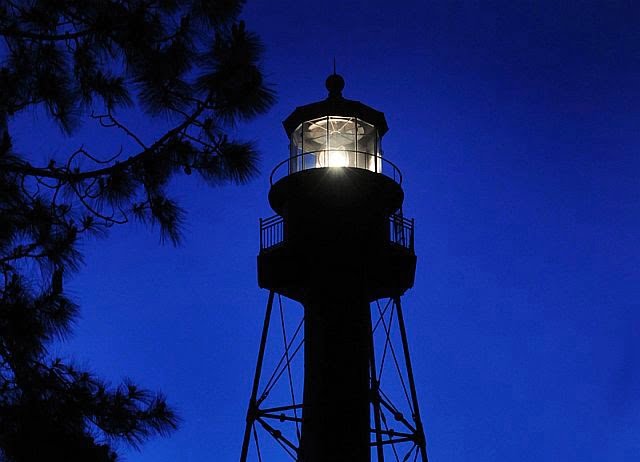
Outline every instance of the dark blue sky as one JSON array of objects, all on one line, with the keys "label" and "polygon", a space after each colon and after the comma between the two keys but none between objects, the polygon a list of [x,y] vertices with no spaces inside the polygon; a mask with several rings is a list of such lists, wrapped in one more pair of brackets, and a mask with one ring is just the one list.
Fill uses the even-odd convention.
[{"label": "dark blue sky", "polygon": [[258,246],[258,217],[271,216],[267,201],[270,168],[287,155],[287,141],[280,123],[296,106],[325,98],[324,82],[335,58],[346,83],[344,94],[385,112],[391,130],[384,139],[385,155],[404,171],[405,214],[416,218],[417,283],[403,301],[431,461],[640,460],[640,250],[638,240],[640,225],[640,6],[631,2],[400,2],[378,1],[314,2],[299,1],[249,1],[242,18],[263,38],[266,47],[265,72],[278,91],[279,103],[265,116],[236,132],[256,140],[263,154],[262,175],[247,186],[209,189],[189,176],[173,188],[189,211],[185,245],[177,249],[159,244],[157,235],[138,224],[114,230],[107,240],[86,242],[86,266],[70,283],[83,311],[73,339],[57,350],[115,381],[125,376],[166,393],[184,420],[180,430],[170,438],[151,441],[141,452],[126,452],[129,461],[237,460],[267,293],[257,288],[255,262]]}]

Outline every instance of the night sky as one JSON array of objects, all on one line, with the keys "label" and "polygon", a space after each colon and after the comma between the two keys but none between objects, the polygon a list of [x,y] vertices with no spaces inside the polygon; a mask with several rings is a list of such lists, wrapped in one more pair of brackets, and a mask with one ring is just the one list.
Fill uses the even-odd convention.
[{"label": "night sky", "polygon": [[[177,249],[159,242],[158,233],[136,224],[112,230],[108,238],[84,243],[85,266],[67,285],[82,309],[73,339],[52,349],[115,382],[127,376],[148,388],[162,390],[181,415],[183,425],[170,438],[153,440],[140,451],[124,450],[127,461],[237,461],[267,295],[257,287],[258,218],[272,215],[267,202],[270,169],[289,154],[281,122],[295,107],[325,98],[324,80],[332,69],[333,57],[346,81],[345,97],[362,101],[385,113],[390,129],[383,142],[384,154],[404,172],[405,215],[415,217],[418,264],[415,287],[402,299],[431,461],[640,460],[640,188],[640,4],[633,2],[517,2],[250,1],[241,16],[263,39],[266,49],[264,71],[278,93],[278,102],[267,115],[231,131],[256,141],[262,154],[262,174],[248,185],[208,188],[194,177],[183,177],[171,189],[189,211],[184,244]],[[49,152],[67,153],[55,134],[44,133]],[[16,145],[28,146],[29,125],[15,128]],[[147,125],[130,113],[130,124]]]}]

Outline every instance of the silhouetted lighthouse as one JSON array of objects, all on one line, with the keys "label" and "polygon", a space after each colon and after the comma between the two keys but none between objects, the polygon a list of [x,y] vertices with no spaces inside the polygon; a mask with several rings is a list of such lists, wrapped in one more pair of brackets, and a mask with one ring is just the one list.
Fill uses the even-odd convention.
[{"label": "silhouetted lighthouse", "polygon": [[[413,444],[410,455],[426,460],[426,451],[399,297],[413,285],[416,262],[413,241],[413,221],[402,216],[403,193],[400,170],[382,155],[381,140],[388,129],[384,114],[360,102],[346,99],[341,95],[345,84],[342,77],[334,73],[325,81],[329,96],[321,101],[296,108],[283,124],[290,142],[289,158],[274,167],[268,201],[277,215],[261,222],[261,238],[258,271],[259,285],[270,292],[253,390],[248,415],[241,461],[247,460],[252,433],[257,422],[296,460],[307,462],[370,461],[372,451],[382,461],[385,447],[408,442]],[[301,303],[304,311],[304,388],[302,402],[285,406],[263,407],[264,396],[259,391],[267,335],[275,296],[283,296]],[[411,411],[406,416],[395,407],[380,389],[375,354],[374,329],[386,315],[383,311],[372,313],[371,304],[387,298],[393,306],[388,309],[398,325],[401,350],[394,354]],[[288,438],[267,421],[271,419],[296,422],[298,431],[295,438]],[[402,431],[388,428],[388,419],[402,426]],[[392,342],[385,320],[386,342]],[[287,347],[285,360],[289,362],[292,351]]]}]

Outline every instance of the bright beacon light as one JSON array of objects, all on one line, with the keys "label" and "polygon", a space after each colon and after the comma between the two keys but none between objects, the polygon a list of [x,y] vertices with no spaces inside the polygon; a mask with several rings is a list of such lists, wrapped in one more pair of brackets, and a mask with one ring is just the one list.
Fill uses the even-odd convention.
[{"label": "bright beacon light", "polygon": [[329,150],[328,153],[328,167],[347,167],[349,163],[348,154],[345,150]]}]

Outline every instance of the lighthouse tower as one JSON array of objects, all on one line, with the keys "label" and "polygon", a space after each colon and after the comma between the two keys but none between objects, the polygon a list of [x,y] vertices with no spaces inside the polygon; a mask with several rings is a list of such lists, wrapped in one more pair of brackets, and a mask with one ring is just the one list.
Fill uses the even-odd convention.
[{"label": "lighthouse tower", "polygon": [[[402,176],[398,168],[382,155],[382,139],[388,129],[384,114],[360,102],[343,98],[344,79],[335,73],[326,79],[328,97],[321,101],[296,108],[283,123],[289,141],[290,155],[273,169],[269,204],[277,215],[261,221],[258,284],[270,292],[255,378],[247,419],[241,462],[248,460],[250,441],[258,422],[296,460],[306,462],[368,462],[375,456],[382,461],[385,446],[407,442],[413,443],[411,457],[426,459],[426,449],[400,301],[402,295],[413,285],[416,265],[412,221],[402,215],[403,198]],[[259,389],[272,309],[276,295],[302,304],[304,345],[303,389],[301,402],[270,408],[263,408]],[[376,369],[374,329],[385,314],[379,309],[380,318],[371,310],[372,303],[389,299],[400,333],[399,361],[411,416],[399,412],[381,391]],[[285,421],[295,421],[298,429],[295,438],[288,439],[266,420],[270,417]],[[403,431],[390,429],[386,423],[389,411]],[[287,349],[286,362],[292,352]]]}]

